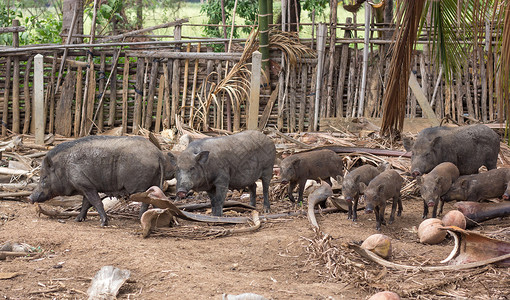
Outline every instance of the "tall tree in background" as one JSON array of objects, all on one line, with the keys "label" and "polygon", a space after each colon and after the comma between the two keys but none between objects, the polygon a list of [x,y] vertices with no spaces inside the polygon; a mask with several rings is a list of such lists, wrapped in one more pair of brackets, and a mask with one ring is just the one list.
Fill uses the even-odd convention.
[{"label": "tall tree in background", "polygon": [[[62,5],[63,18],[62,31],[63,36],[66,38],[72,25],[72,22],[74,14],[74,10],[78,8],[77,18],[75,26],[74,25],[73,35],[83,35],[83,20],[84,4],[84,0],[63,0]],[[74,37],[70,42],[71,44],[76,43],[82,43],[84,38],[78,37]]]}]

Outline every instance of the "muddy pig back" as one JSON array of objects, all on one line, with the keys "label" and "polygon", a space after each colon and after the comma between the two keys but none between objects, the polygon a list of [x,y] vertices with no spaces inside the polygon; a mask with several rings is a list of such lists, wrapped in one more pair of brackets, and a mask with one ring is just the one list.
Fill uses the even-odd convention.
[{"label": "muddy pig back", "polygon": [[461,175],[477,173],[479,168],[484,164],[489,170],[496,168],[498,154],[500,149],[499,136],[493,130],[486,126],[481,124],[464,126],[454,128],[441,126],[424,129],[418,135],[414,143],[408,139],[404,139],[404,145],[407,151],[412,151],[411,166],[411,171],[414,176],[418,176],[429,172],[436,166],[442,162],[451,162],[457,166]]}]

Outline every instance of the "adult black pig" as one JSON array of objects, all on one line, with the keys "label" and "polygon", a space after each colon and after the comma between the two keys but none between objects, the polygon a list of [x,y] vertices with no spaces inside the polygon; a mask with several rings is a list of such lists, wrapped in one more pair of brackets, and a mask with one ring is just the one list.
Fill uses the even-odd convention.
[{"label": "adult black pig", "polygon": [[428,128],[420,131],[414,144],[408,139],[404,139],[404,146],[406,150],[412,152],[411,165],[411,169],[413,176],[418,176],[427,173],[440,163],[445,162],[451,162],[457,166],[461,175],[477,173],[479,168],[484,164],[489,170],[496,168],[497,160],[500,147],[500,140],[498,135],[493,130],[486,126],[481,124],[453,128],[441,126]]},{"label": "adult black pig", "polygon": [[83,200],[80,214],[75,219],[79,222],[85,220],[89,207],[94,206],[100,215],[101,226],[107,226],[108,220],[98,191],[114,196],[123,196],[144,191],[153,185],[162,186],[163,180],[173,178],[175,169],[171,161],[171,157],[166,155],[148,140],[142,137],[130,136],[90,136],[60,144],[48,152],[42,162],[40,174],[40,181],[37,187],[30,196],[31,203],[43,202],[56,196],[83,195]]},{"label": "adult black pig", "polygon": [[269,197],[269,186],[273,171],[273,167],[276,155],[276,149],[272,140],[259,131],[250,130],[227,136],[209,138],[193,141],[188,146],[177,158],[177,169],[176,173],[177,185],[177,195],[180,199],[185,197],[189,190],[200,191],[207,191],[211,200],[212,212],[213,216],[221,216],[225,199],[228,189],[243,189],[247,187],[250,192],[250,204],[255,207],[256,201],[256,183],[257,179],[262,179],[265,212],[270,210]]}]

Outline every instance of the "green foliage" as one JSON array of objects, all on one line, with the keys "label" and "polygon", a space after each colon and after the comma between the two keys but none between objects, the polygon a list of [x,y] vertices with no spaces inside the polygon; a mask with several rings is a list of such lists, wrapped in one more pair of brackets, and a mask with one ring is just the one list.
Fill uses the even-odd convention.
[{"label": "green foliage", "polygon": [[[238,0],[236,11],[236,18],[240,17],[245,20],[245,25],[252,25],[258,23],[257,16],[258,18],[258,1],[254,0]],[[208,18],[207,24],[222,24],[222,19],[221,0],[210,0],[202,5],[201,12],[206,14]],[[232,17],[235,1],[233,0],[224,0],[225,6],[226,24],[232,25]],[[220,27],[206,27],[204,30],[205,36],[212,37],[223,37],[223,29]],[[235,38],[239,37],[238,27],[234,29],[233,37]],[[252,29],[249,28],[243,28],[242,31],[248,34]],[[227,31],[227,37],[230,33],[230,30]]]},{"label": "green foliage", "polygon": [[309,12],[309,18],[312,18],[312,13],[315,8],[315,10],[316,14],[320,16],[325,16],[325,11],[327,10],[325,9],[329,7],[329,0],[306,0],[302,2],[302,6],[303,10],[305,10]]},{"label": "green foliage", "polygon": [[[49,13],[42,16],[36,16],[24,17],[22,11],[23,7],[22,3],[16,2],[14,9],[8,9],[4,3],[0,3],[0,27],[7,27],[12,26],[12,20],[16,19],[20,20],[20,25],[26,27],[25,32],[20,33],[20,45],[24,45],[48,43],[61,43],[62,41],[60,34],[62,27],[61,17]],[[4,34],[0,34],[0,45],[12,45],[12,33],[6,33]]]}]

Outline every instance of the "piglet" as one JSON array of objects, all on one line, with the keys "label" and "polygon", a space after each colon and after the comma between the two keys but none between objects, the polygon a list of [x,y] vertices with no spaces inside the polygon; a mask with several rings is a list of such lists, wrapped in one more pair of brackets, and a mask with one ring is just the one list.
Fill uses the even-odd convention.
[{"label": "piglet", "polygon": [[461,176],[454,182],[444,197],[445,201],[455,200],[460,201],[479,201],[487,199],[501,197],[505,198],[504,194],[506,193],[508,184],[510,180],[510,168],[502,168],[498,169],[494,169],[483,173]]},{"label": "piglet", "polygon": [[390,225],[394,220],[394,215],[398,205],[398,211],[397,216],[400,216],[403,209],[402,206],[402,202],[400,196],[400,191],[403,181],[402,177],[394,170],[387,170],[376,176],[369,184],[365,191],[365,197],[366,205],[365,212],[368,213],[375,211],[376,219],[376,229],[380,232],[381,223],[385,225],[384,214],[387,200],[391,198],[393,199],[392,209],[389,221]]},{"label": "piglet", "polygon": [[357,220],[357,210],[358,202],[360,195],[364,193],[364,191],[371,180],[385,170],[386,165],[381,164],[378,168],[368,164],[359,167],[353,170],[346,175],[343,180],[342,185],[342,193],[344,197],[348,204],[348,219]]},{"label": "piglet", "polygon": [[459,170],[453,163],[447,162],[443,162],[435,167],[431,172],[425,175],[417,177],[417,183],[420,187],[421,195],[424,201],[424,208],[422,218],[427,219],[429,207],[433,207],[432,217],[436,218],[438,206],[439,203],[439,216],[442,212],[444,203],[442,196],[447,193],[451,186],[459,176]]},{"label": "piglet", "polygon": [[305,185],[307,179],[311,179],[316,180],[321,179],[327,182],[330,186],[332,185],[330,177],[335,177],[342,174],[343,170],[343,161],[333,150],[324,149],[299,153],[289,156],[282,160],[280,168],[280,176],[282,184],[290,183],[288,189],[289,198],[293,203],[295,200],[292,193],[296,185],[299,183],[298,202],[302,202],[303,198],[303,193]]}]

